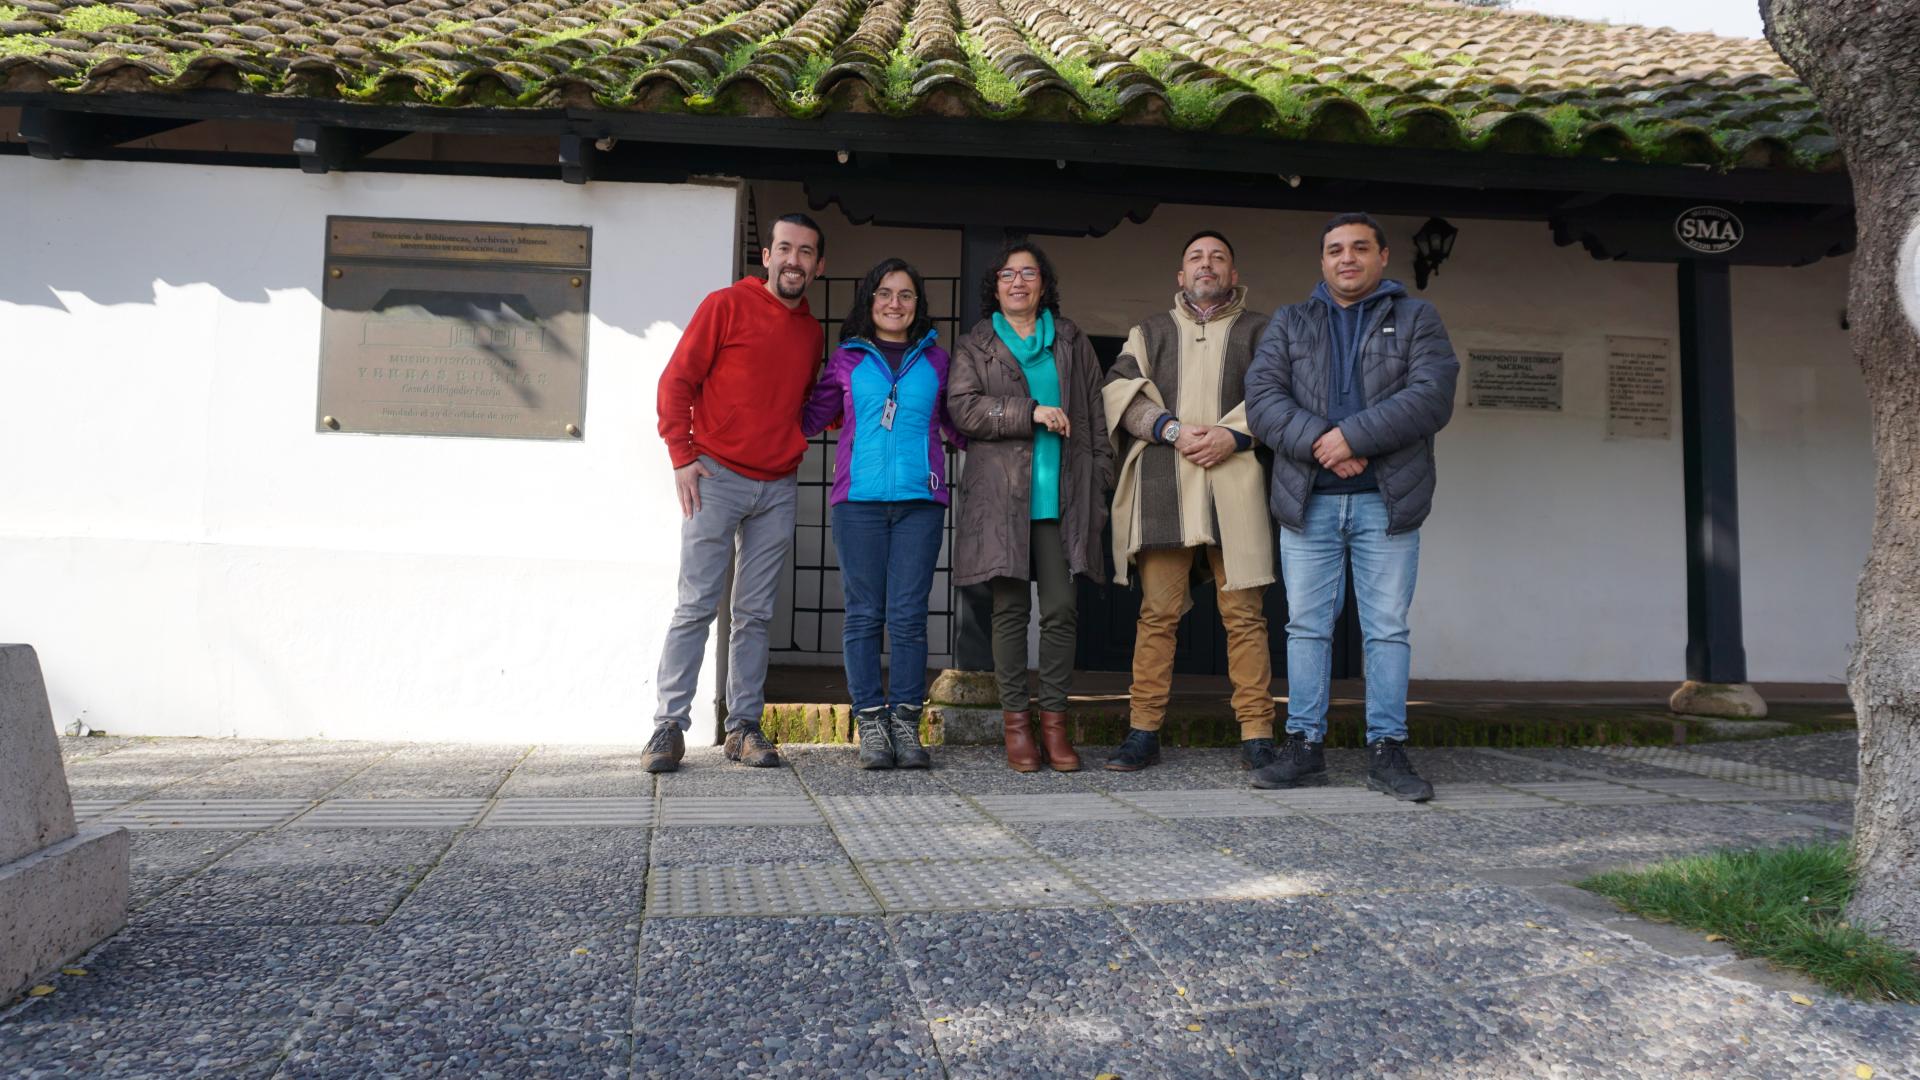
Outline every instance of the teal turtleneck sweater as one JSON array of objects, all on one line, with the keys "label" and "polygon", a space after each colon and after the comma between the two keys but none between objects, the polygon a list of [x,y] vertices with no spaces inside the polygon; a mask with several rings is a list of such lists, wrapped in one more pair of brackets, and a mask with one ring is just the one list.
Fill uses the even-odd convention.
[{"label": "teal turtleneck sweater", "polygon": [[[995,331],[1022,369],[1034,400],[1040,405],[1059,407],[1062,401],[1058,370],[1052,351],[1055,335],[1054,317],[1050,311],[1041,311],[1032,337],[1020,337],[1001,313],[997,312],[992,317]],[[1062,437],[1036,424],[1034,431],[1033,472],[1031,487],[1030,514],[1032,521],[1060,519],[1060,472],[1063,444]]]}]

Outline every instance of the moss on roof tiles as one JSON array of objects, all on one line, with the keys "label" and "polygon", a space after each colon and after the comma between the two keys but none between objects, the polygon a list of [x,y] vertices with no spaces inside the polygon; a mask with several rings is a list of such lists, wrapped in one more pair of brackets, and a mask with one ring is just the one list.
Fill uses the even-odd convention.
[{"label": "moss on roof tiles", "polygon": [[836,111],[1163,126],[1270,137],[1771,169],[1837,170],[1838,150],[1806,91],[1765,43],[1412,0],[796,0],[246,0],[0,1],[0,92],[185,94],[210,90],[355,101],[488,108],[544,107],[815,117]]}]

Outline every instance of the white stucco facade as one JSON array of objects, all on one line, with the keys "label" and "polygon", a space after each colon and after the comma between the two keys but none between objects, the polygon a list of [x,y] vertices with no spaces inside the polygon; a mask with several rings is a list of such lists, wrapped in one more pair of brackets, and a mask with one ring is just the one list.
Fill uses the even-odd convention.
[{"label": "white stucco facade", "polygon": [[[675,597],[679,522],[654,407],[657,379],[692,309],[735,272],[740,193],[730,185],[632,185],[82,162],[3,157],[0,180],[15,209],[0,280],[0,445],[10,465],[0,532],[0,639],[38,647],[59,723],[81,720],[115,734],[634,743],[650,726],[658,650]],[[1577,248],[1555,248],[1545,225],[1461,220],[1456,253],[1429,288],[1459,348],[1524,348],[1565,354],[1564,410],[1555,414],[1480,411],[1461,406],[1439,442],[1441,477],[1414,610],[1414,676],[1425,679],[1680,681],[1686,633],[1679,391],[1670,441],[1606,438],[1606,336],[1678,337],[1673,268],[1596,261]],[[354,435],[314,431],[325,219],[330,214],[592,226],[594,250],[585,438],[573,441]],[[1835,259],[1806,269],[1733,271],[1746,643],[1754,682],[1842,681],[1873,504],[1866,398],[1841,327],[1847,263]],[[1315,281],[1319,214],[1168,206],[1101,239],[1043,239],[1061,271],[1065,312],[1092,334],[1114,335],[1170,301],[1179,244],[1202,226],[1227,230],[1258,309],[1303,297]],[[956,231],[854,227],[829,209],[830,274],[855,277],[884,255],[904,254],[931,276],[959,273]],[[760,222],[805,205],[797,186],[756,184]],[[711,739],[714,665],[710,643],[692,741]],[[1400,242],[1419,220],[1386,220]],[[1410,278],[1405,250],[1390,272]]]},{"label": "white stucco facade", "polygon": [[[1669,265],[1596,261],[1579,247],[1556,247],[1546,224],[1452,218],[1461,230],[1452,257],[1419,295],[1436,303],[1458,351],[1511,349],[1563,353],[1563,411],[1552,414],[1468,409],[1464,370],[1453,420],[1438,439],[1439,489],[1422,537],[1420,577],[1413,613],[1413,675],[1419,679],[1674,682],[1683,680],[1686,625],[1684,502],[1679,410],[1677,272]],[[1854,598],[1872,527],[1873,465],[1866,394],[1842,327],[1849,259],[1832,259],[1797,269],[1735,267],[1732,277],[1744,614],[1749,676],[1754,682],[1843,682],[1854,630]],[[1318,279],[1317,246],[1326,213],[1226,209],[1169,204],[1100,238],[1037,237],[1058,267],[1065,313],[1091,334],[1121,336],[1137,320],[1172,303],[1180,247],[1199,228],[1220,228],[1232,238],[1251,307],[1263,310],[1304,299]],[[1670,440],[1607,438],[1607,336],[1668,338],[1675,370]],[[882,257],[899,253],[931,276],[959,273],[958,232],[851,226],[831,207],[818,215],[834,234],[833,274],[857,276]],[[1413,286],[1410,238],[1424,219],[1383,217],[1392,248],[1389,274]],[[798,186],[757,184],[761,220],[806,206]]]},{"label": "white stucco facade", "polygon": [[[9,463],[0,541],[0,639],[38,647],[57,716],[117,733],[487,741],[640,742],[651,726],[658,650],[675,597],[678,523],[668,459],[656,432],[655,384],[687,318],[706,291],[726,285],[735,267],[738,192],[732,186],[566,185],[554,182],[31,160],[0,157],[0,183],[14,210],[0,274],[0,451]],[[589,397],[580,441],[382,436],[315,432],[325,218],[330,214],[592,226]],[[712,736],[710,655],[692,738]]]}]

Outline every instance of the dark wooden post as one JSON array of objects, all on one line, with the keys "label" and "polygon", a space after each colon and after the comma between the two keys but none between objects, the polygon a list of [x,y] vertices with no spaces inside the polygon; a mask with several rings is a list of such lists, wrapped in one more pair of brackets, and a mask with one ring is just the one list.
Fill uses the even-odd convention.
[{"label": "dark wooden post", "polygon": [[[979,584],[957,588],[955,592],[956,620],[953,659],[956,669],[964,671],[990,671],[993,667],[991,648],[991,591],[989,585]],[[957,335],[966,333],[983,315],[982,281],[986,271],[1012,234],[1001,226],[963,226]]]},{"label": "dark wooden post", "polygon": [[1765,706],[1748,686],[1742,619],[1730,278],[1730,265],[1724,262],[1687,258],[1677,267],[1680,333],[1680,372],[1686,530],[1688,637],[1685,668],[1688,682],[1674,698],[1675,711],[1738,716],[1765,715]]}]

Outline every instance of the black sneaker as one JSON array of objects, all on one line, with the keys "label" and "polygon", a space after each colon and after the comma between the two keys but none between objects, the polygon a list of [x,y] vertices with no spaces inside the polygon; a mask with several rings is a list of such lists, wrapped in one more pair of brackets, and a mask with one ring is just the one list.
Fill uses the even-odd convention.
[{"label": "black sneaker", "polygon": [[1416,774],[1406,754],[1404,741],[1383,738],[1368,745],[1369,763],[1367,786],[1373,790],[1386,793],[1404,801],[1423,802],[1431,799],[1434,793],[1432,785]]},{"label": "black sneaker", "polygon": [[1104,768],[1109,771],[1128,772],[1137,771],[1161,762],[1158,732],[1130,728],[1128,734],[1112,756],[1106,761]]},{"label": "black sneaker", "polygon": [[894,707],[886,716],[886,730],[893,748],[896,764],[901,768],[930,768],[930,755],[920,741],[918,733],[923,711],[922,707],[902,704]]},{"label": "black sneaker", "polygon": [[1258,770],[1274,763],[1279,759],[1279,752],[1273,739],[1269,738],[1255,738],[1241,740],[1241,761],[1243,769]]},{"label": "black sneaker", "polygon": [[729,733],[724,744],[724,753],[728,759],[750,767],[775,767],[781,764],[781,760],[774,746],[756,726]]},{"label": "black sneaker", "polygon": [[663,773],[677,771],[678,765],[685,753],[685,744],[683,732],[676,724],[659,724],[643,752],[641,759],[644,770],[650,773]]},{"label": "black sneaker", "polygon": [[1286,738],[1276,749],[1276,760],[1270,764],[1255,770],[1251,780],[1253,787],[1265,789],[1287,788],[1324,784],[1326,780],[1326,767],[1322,744],[1307,741],[1305,733],[1288,731]]},{"label": "black sneaker", "polygon": [[892,769],[895,765],[895,752],[889,740],[886,709],[877,706],[859,711],[855,714],[859,746],[858,762],[860,769]]}]

